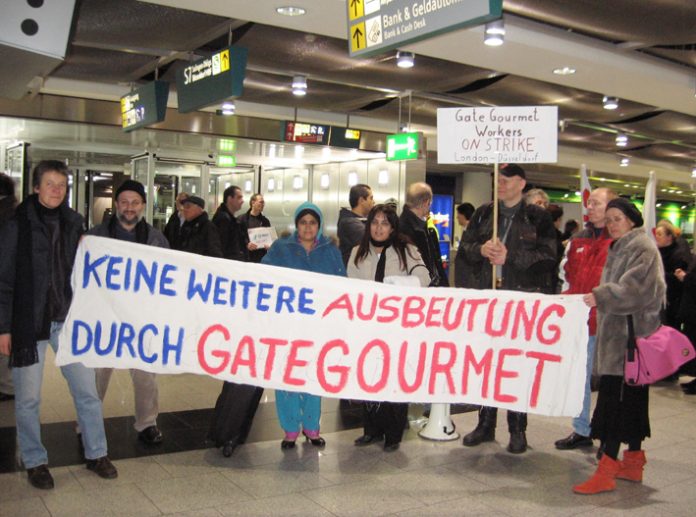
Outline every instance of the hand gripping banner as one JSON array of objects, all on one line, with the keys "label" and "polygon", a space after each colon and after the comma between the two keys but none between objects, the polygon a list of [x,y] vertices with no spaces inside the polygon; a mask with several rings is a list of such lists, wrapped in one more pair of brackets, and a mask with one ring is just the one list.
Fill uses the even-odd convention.
[{"label": "hand gripping banner", "polygon": [[134,368],[163,374],[196,373],[234,382],[332,397],[380,401],[473,403],[549,415],[576,416],[581,410],[585,382],[588,309],[579,295],[565,296],[505,291],[405,287],[349,279],[289,269],[206,257],[88,235],[79,246],[72,278],[74,298],[59,340],[58,365],[80,362],[90,367]]}]

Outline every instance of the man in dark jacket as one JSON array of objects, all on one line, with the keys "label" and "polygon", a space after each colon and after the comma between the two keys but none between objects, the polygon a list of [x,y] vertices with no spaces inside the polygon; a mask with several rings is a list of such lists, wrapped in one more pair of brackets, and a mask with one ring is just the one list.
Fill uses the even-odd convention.
[{"label": "man in dark jacket", "polygon": [[406,202],[399,221],[399,231],[410,239],[413,244],[417,247],[425,264],[429,271],[431,279],[431,286],[442,287],[448,287],[449,283],[442,262],[437,234],[434,229],[429,228],[426,221],[430,213],[433,195],[431,188],[425,183],[419,182],[410,185],[407,190],[406,197]]},{"label": "man in dark jacket", "polygon": [[169,247],[172,249],[180,249],[179,238],[180,230],[185,221],[183,214],[183,201],[190,196],[185,192],[181,192],[176,196],[175,203],[175,210],[170,217],[165,227],[163,232],[169,243]]},{"label": "man in dark jacket", "polygon": [[238,218],[238,222],[241,227],[242,235],[247,238],[247,242],[248,258],[249,262],[259,263],[268,250],[264,247],[259,247],[248,238],[248,233],[249,229],[260,228],[271,228],[271,223],[262,213],[265,206],[265,202],[262,194],[258,193],[253,195],[250,200],[250,207],[248,211]]},{"label": "man in dark jacket", "polygon": [[[545,293],[550,294],[554,293],[553,275],[556,257],[555,230],[547,211],[535,205],[527,205],[523,199],[523,190],[526,184],[526,174],[519,165],[509,164],[501,167],[497,188],[499,200],[498,240],[493,242],[493,207],[491,203],[479,207],[473,215],[460,246],[463,260],[457,270],[457,286],[478,289],[490,289],[492,285],[492,266],[496,266],[497,287],[508,290]],[[497,408],[483,406],[479,412],[479,421],[476,429],[464,437],[463,444],[467,446],[475,446],[485,441],[494,441],[497,418]],[[510,440],[507,450],[512,453],[524,453],[527,447],[526,432],[527,414],[508,410],[507,415]]]},{"label": "man in dark jacket", "polygon": [[352,186],[349,192],[349,199],[350,209],[343,207],[340,209],[337,225],[337,236],[339,240],[339,246],[344,264],[346,265],[350,256],[352,248],[360,243],[364,234],[366,218],[375,203],[374,202],[372,191],[368,185],[362,184],[357,184]]},{"label": "man in dark jacket", "polygon": [[[73,266],[78,243],[83,231],[83,218],[64,203],[68,186],[68,169],[61,161],[41,161],[33,171],[34,193],[17,207],[14,217],[0,229],[0,353],[10,356],[15,392],[16,427],[21,458],[33,486],[43,489],[53,488],[54,482],[47,466],[47,453],[41,441],[40,414],[41,388],[47,345],[57,352],[59,335],[71,301],[70,274]],[[101,402],[97,393],[94,372],[78,362],[60,367],[68,383],[75,406],[88,468],[104,478],[117,478],[117,471],[108,458]]]},{"label": "man in dark jacket", "polygon": [[[3,173],[0,173],[0,229],[13,216],[16,204],[15,189],[14,182],[11,177]],[[0,402],[6,401],[10,401],[14,399],[14,389],[11,372],[8,366],[9,357],[0,354]]]},{"label": "man in dark jacket", "polygon": [[[116,190],[116,215],[87,232],[92,235],[112,238],[120,240],[165,248],[169,248],[168,242],[164,235],[145,221],[143,215],[146,205],[146,195],[144,187],[140,182],[128,179]],[[158,412],[158,389],[155,373],[130,368],[130,374],[133,384],[135,404],[135,422],[134,427],[140,440],[149,445],[160,443],[163,437],[156,423]],[[97,389],[101,400],[103,401],[113,372],[113,368],[96,368]]]},{"label": "man in dark jacket", "polygon": [[183,200],[183,212],[185,221],[180,230],[179,237],[179,250],[206,256],[219,257],[223,256],[219,234],[216,226],[209,220],[207,212],[204,211],[205,203],[202,198],[195,196],[190,196]]},{"label": "man in dark jacket", "polygon": [[226,188],[223,194],[223,201],[214,215],[212,221],[218,230],[222,247],[222,256],[227,259],[247,261],[247,246],[248,240],[234,214],[241,209],[244,201],[243,195],[241,189],[236,186],[231,186]]}]

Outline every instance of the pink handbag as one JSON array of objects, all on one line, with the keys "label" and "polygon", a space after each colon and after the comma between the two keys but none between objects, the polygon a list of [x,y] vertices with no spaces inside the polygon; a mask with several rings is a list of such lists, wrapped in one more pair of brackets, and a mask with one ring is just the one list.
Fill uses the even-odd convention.
[{"label": "pink handbag", "polygon": [[696,357],[696,353],[689,339],[679,331],[671,327],[662,325],[652,334],[643,338],[635,338],[632,316],[628,315],[628,339],[624,371],[624,378],[627,385],[647,385],[652,384],[676,372],[680,366]]}]

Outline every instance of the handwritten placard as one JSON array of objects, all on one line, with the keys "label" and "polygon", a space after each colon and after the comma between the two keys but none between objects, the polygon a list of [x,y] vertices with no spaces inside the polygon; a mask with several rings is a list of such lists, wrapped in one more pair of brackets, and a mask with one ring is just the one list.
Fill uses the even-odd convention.
[{"label": "handwritten placard", "polygon": [[445,164],[472,163],[552,163],[557,161],[557,144],[558,110],[556,106],[530,106],[520,107],[441,108],[437,110],[437,121],[438,163]]},{"label": "handwritten placard", "polygon": [[196,373],[240,383],[340,398],[413,402],[466,402],[550,415],[576,416],[581,409],[586,375],[587,309],[580,295],[556,296],[517,292],[396,286],[257,264],[212,258],[88,235],[80,242],[72,279],[74,298],[60,337],[57,364],[62,365],[80,361],[90,367],[134,368],[163,374]]}]

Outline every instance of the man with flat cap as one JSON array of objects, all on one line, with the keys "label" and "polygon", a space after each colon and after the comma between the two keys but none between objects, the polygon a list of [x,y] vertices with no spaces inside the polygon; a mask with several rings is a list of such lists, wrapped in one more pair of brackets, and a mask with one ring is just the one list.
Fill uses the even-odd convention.
[{"label": "man with flat cap", "polygon": [[183,213],[185,221],[180,230],[179,237],[179,250],[206,256],[217,257],[221,258],[223,255],[219,233],[217,227],[211,222],[205,209],[205,201],[201,198],[197,196],[190,196],[182,201]]},{"label": "man with flat cap", "polygon": [[[115,199],[115,215],[89,231],[88,234],[152,246],[170,248],[167,239],[161,232],[146,222],[143,217],[146,206],[146,195],[144,187],[140,182],[128,179],[117,189]],[[156,422],[159,410],[156,374],[136,369],[130,369],[130,375],[133,383],[135,406],[135,428],[139,439],[148,445],[159,444],[163,438]],[[96,368],[96,381],[98,394],[103,402],[114,368]]]},{"label": "man with flat cap", "polygon": [[[523,198],[523,191],[526,185],[526,173],[520,166],[515,164],[506,164],[501,167],[497,185],[499,202],[498,213],[498,239],[493,241],[493,204],[489,203],[480,207],[474,212],[460,244],[462,259],[456,271],[456,286],[477,289],[490,289],[492,281],[492,266],[496,266],[497,288],[508,290],[554,294],[553,274],[556,262],[556,242],[554,226],[547,211],[537,206],[526,204]],[[495,440],[495,431],[497,420],[497,408],[483,406],[479,411],[478,426],[462,440],[465,446],[476,446],[483,442]],[[510,440],[507,451],[516,454],[525,452],[527,447],[526,432],[528,414],[508,410],[507,417]]]}]

